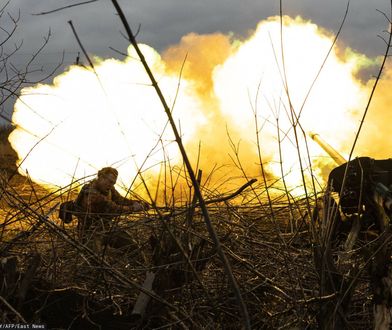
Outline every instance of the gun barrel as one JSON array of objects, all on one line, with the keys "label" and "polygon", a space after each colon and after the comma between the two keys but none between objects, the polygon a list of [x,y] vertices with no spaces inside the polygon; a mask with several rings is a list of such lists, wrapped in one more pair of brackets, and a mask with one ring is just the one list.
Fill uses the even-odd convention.
[{"label": "gun barrel", "polygon": [[319,134],[311,132],[309,135],[331,158],[338,164],[336,165],[341,165],[347,162],[347,160],[340,154],[330,145],[319,136]]}]

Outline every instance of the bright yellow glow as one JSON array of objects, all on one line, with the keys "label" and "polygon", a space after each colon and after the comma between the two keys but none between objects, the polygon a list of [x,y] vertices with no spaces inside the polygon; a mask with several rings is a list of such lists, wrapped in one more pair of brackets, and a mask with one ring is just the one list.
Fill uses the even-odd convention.
[{"label": "bright yellow glow", "polygon": [[[304,100],[332,44],[332,38],[322,33],[316,25],[298,18],[294,20],[285,17],[283,30],[284,56],[285,70],[283,66],[282,53],[280,43],[280,28],[279,17],[259,24],[255,33],[250,39],[242,43],[236,52],[221,66],[216,68],[214,75],[215,94],[219,97],[222,111],[233,119],[241,130],[243,139],[254,140],[255,133],[254,116],[250,108],[256,109],[260,128],[263,125],[260,138],[261,150],[264,158],[270,160],[269,169],[277,175],[281,173],[279,151],[277,140],[277,118],[279,118],[280,137],[287,135],[281,145],[284,170],[288,175],[286,179],[290,186],[301,184],[301,174],[299,170],[299,159],[295,136],[292,128],[293,118],[290,113],[290,107],[284,85],[286,78],[292,107],[297,117],[300,113],[299,123],[302,127],[297,126],[298,136],[304,167],[309,167],[301,127],[306,133],[311,130],[317,132],[339,150],[347,150],[342,145],[352,140],[358,125],[353,112],[363,108],[366,93],[364,88],[353,77],[353,72],[356,67],[355,57],[348,61],[341,59],[332,51],[305,104]],[[310,140],[309,145],[311,155],[320,154],[320,148]]]},{"label": "bright yellow glow", "polygon": [[[28,155],[22,165],[23,171],[28,171],[31,177],[38,182],[61,186],[69,184],[74,174],[77,179],[94,173],[101,167],[112,165],[120,168],[120,179],[128,186],[136,173],[135,164],[141,166],[144,159],[157,142],[166,123],[166,118],[155,92],[139,61],[134,59],[135,55],[130,47],[130,58],[123,62],[110,59],[97,63],[95,67],[97,75],[91,70],[74,66],[67,72],[55,78],[53,85],[41,85],[23,90],[21,99],[15,104],[13,122],[23,128],[15,131],[11,137],[11,143],[22,159]],[[199,121],[203,122],[203,118],[197,115],[198,100],[193,96],[192,87],[187,81],[182,81],[174,112],[174,116],[181,121],[185,141],[191,136]],[[150,47],[141,45],[142,50],[153,69],[169,102],[173,102],[178,82],[178,77],[165,75],[165,68],[158,54]],[[162,140],[172,157],[177,157],[177,150],[173,142],[173,137],[170,130],[166,130]],[[161,144],[157,149],[144,168],[148,167],[162,160]],[[36,143],[44,136],[46,137],[34,147]],[[27,154],[34,146],[33,152]]]},{"label": "bright yellow glow", "polygon": [[[284,65],[283,69],[279,17],[274,17],[260,23],[248,40],[238,41],[221,34],[203,35],[191,34],[184,37],[179,44],[168,49],[162,57],[149,46],[140,45],[169,103],[174,102],[178,83],[179,71],[186,54],[188,54],[174,111],[177,123],[179,121],[185,142],[194,162],[200,140],[202,144],[201,165],[203,169],[230,163],[233,156],[227,132],[235,145],[241,139],[240,158],[248,176],[256,177],[260,175],[256,146],[255,117],[260,127],[260,151],[268,171],[277,177],[281,176],[279,149],[277,141],[277,117],[279,121],[284,174],[290,187],[301,185],[301,174],[298,168],[298,153],[287,94],[284,87],[286,78],[292,107],[296,117],[300,114],[297,135],[304,167],[308,168],[303,132],[315,131],[338,150],[346,154],[355,135],[368,95],[368,87],[354,77],[362,65],[372,64],[372,60],[352,51],[343,51],[335,46],[327,60],[308,97],[308,93],[332,44],[333,38],[314,24],[299,18],[283,17]],[[156,143],[166,123],[166,117],[158,98],[131,46],[130,57],[124,61],[112,60],[96,60],[96,72],[72,65],[67,72],[55,78],[52,85],[41,85],[24,89],[21,98],[15,105],[13,122],[21,128],[14,131],[10,139],[21,160],[26,158],[20,168],[36,181],[62,187],[70,183],[74,173],[76,178],[93,174],[102,166],[113,165],[119,169],[121,181],[128,186],[136,174],[136,165],[140,166]],[[165,146],[165,154],[170,155],[171,164],[180,163],[178,152],[169,126],[162,139]],[[307,141],[315,172],[322,172],[324,162],[320,161],[321,149],[312,141]],[[164,160],[160,143],[144,168],[148,168]],[[230,167],[227,174],[234,176],[239,174]],[[155,165],[155,173],[161,167]]]}]

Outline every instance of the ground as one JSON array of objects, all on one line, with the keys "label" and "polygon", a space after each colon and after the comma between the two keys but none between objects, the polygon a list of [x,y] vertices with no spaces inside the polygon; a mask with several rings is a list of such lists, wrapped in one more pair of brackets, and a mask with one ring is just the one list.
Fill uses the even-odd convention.
[{"label": "ground", "polygon": [[[309,223],[309,215],[312,211],[305,199],[298,199],[290,206],[281,199],[274,199],[272,210],[266,201],[238,205],[229,201],[209,205],[209,212],[224,253],[231,266],[231,270],[224,269],[217,249],[206,228],[203,216],[197,206],[193,212],[183,206],[163,211],[153,210],[116,219],[112,229],[129,233],[133,240],[128,249],[122,250],[96,244],[94,239],[82,244],[77,236],[76,221],[65,225],[57,218],[58,204],[68,196],[67,191],[50,192],[32,182],[27,178],[15,173],[16,155],[2,135],[0,151],[2,177],[1,204],[1,238],[0,249],[2,285],[0,289],[1,296],[0,323],[25,322],[45,323],[50,328],[95,329],[99,328],[128,329],[132,328],[235,329],[243,328],[246,317],[254,329],[315,329],[320,327],[320,312],[327,302],[335,304],[335,295],[324,295],[320,289],[320,273],[314,261],[318,251],[316,223]],[[371,328],[371,301],[365,272],[358,272],[357,283],[346,317],[347,324],[356,329]],[[140,316],[132,312],[148,273],[155,275],[151,290],[147,288],[147,296],[152,296]],[[242,299],[248,310],[248,318],[240,313],[239,298],[235,296],[228,276],[230,271],[238,283]]]}]

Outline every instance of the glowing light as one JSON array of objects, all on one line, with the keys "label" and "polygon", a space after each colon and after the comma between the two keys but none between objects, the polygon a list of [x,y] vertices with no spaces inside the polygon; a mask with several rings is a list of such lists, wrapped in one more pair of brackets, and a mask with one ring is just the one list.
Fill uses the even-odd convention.
[{"label": "glowing light", "polygon": [[[166,122],[166,118],[155,92],[149,83],[148,78],[139,61],[135,60],[135,55],[130,47],[129,52],[130,57],[123,62],[115,60],[99,61],[95,68],[96,74],[91,70],[74,66],[67,72],[55,78],[52,86],[40,85],[33,88],[27,88],[22,91],[22,96],[15,106],[13,122],[23,128],[15,131],[11,137],[11,143],[23,160],[28,154],[21,167],[24,171],[28,171],[31,177],[38,182],[61,186],[69,184],[73,176],[78,178],[93,174],[101,167],[111,165],[120,167],[120,178],[128,185],[136,173],[135,162],[140,166],[149,152],[159,140]],[[183,79],[174,110],[174,114],[181,123],[184,133],[184,139],[190,138],[199,121],[203,120],[197,113],[198,100],[193,96],[192,85]],[[173,103],[179,77],[165,74],[165,67],[159,56],[151,47],[141,45],[141,48],[160,82],[161,87]],[[169,143],[174,139],[168,129],[162,137],[162,143],[166,145],[166,151],[173,157],[177,156],[175,146]],[[144,167],[148,167],[162,160],[162,151],[157,157],[157,150]]]},{"label": "glowing light", "polygon": [[[195,158],[198,142],[202,142],[201,165],[203,169],[232,162],[233,145],[242,140],[240,157],[249,176],[257,176],[261,173],[257,155],[255,121],[259,124],[260,152],[269,172],[276,176],[281,176],[279,149],[277,141],[278,123],[280,132],[284,176],[291,187],[301,183],[298,167],[298,151],[292,126],[295,122],[304,167],[309,166],[306,155],[303,132],[314,131],[343,153],[348,151],[358,125],[358,119],[367,97],[367,86],[354,77],[362,67],[374,61],[352,51],[343,51],[334,47],[316,81],[315,80],[334,39],[314,24],[299,18],[283,17],[283,52],[282,56],[280,22],[277,16],[260,23],[249,39],[242,41],[221,34],[203,35],[191,34],[184,37],[179,44],[169,48],[162,57],[150,47],[142,44],[142,49],[169,103],[173,103],[176,95],[180,69],[188,52],[174,111],[188,149]],[[120,176],[125,185],[129,185],[136,173],[135,163],[140,166],[153,147],[159,142],[161,133],[166,123],[166,118],[155,92],[131,47],[125,61],[96,59],[96,72],[74,65],[65,73],[55,78],[52,85],[40,85],[22,90],[22,96],[15,106],[13,122],[20,127],[11,135],[11,143],[21,159],[26,158],[20,168],[37,181],[60,186],[69,184],[73,175],[77,178],[94,173],[102,166],[113,165],[119,168]],[[171,132],[168,128],[162,138],[165,150],[159,145],[144,167],[150,167],[163,161],[163,152],[172,159],[172,165],[180,159]],[[312,141],[308,145],[311,158],[323,153]],[[316,171],[323,169],[323,162],[317,161]],[[230,167],[228,175],[236,175]],[[288,93],[284,90],[287,81]]]},{"label": "glowing light", "polygon": [[[284,46],[282,55],[279,17],[259,24],[255,33],[251,38],[242,43],[236,52],[221,66],[216,68],[214,75],[214,89],[220,100],[221,108],[240,128],[243,139],[254,140],[255,132],[254,117],[251,107],[257,111],[258,122],[263,126],[261,133],[261,150],[264,158],[270,160],[269,167],[275,174],[281,173],[277,139],[277,119],[279,119],[280,136],[284,139],[281,145],[284,165],[284,173],[288,174],[287,181],[294,185],[301,182],[301,174],[298,168],[299,162],[296,140],[293,130],[297,115],[301,126],[297,126],[300,151],[303,156],[303,163],[308,164],[301,129],[306,131],[314,130],[341,150],[347,150],[343,147],[353,136],[358,125],[352,113],[362,108],[366,97],[365,90],[353,76],[356,63],[353,56],[350,61],[341,60],[333,50],[307,99],[307,94],[315,79],[332,44],[332,38],[320,31],[316,25],[298,18],[292,19],[285,17],[282,35]],[[312,141],[309,145],[311,155],[315,155],[320,149]],[[284,89],[287,80],[288,92]],[[291,99],[289,104],[288,93]]]}]

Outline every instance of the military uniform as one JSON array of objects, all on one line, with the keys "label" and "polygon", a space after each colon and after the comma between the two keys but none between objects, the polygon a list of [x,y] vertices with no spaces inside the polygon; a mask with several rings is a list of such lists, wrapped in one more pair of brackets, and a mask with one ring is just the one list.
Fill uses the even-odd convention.
[{"label": "military uniform", "polygon": [[114,227],[112,219],[117,216],[127,211],[127,212],[140,210],[140,202],[125,198],[119,194],[113,186],[108,192],[100,190],[96,179],[82,187],[76,202],[78,223],[78,230],[81,240],[85,243],[94,242],[94,249],[100,249],[104,243],[117,248],[128,247],[133,244],[132,238],[125,232]]}]

